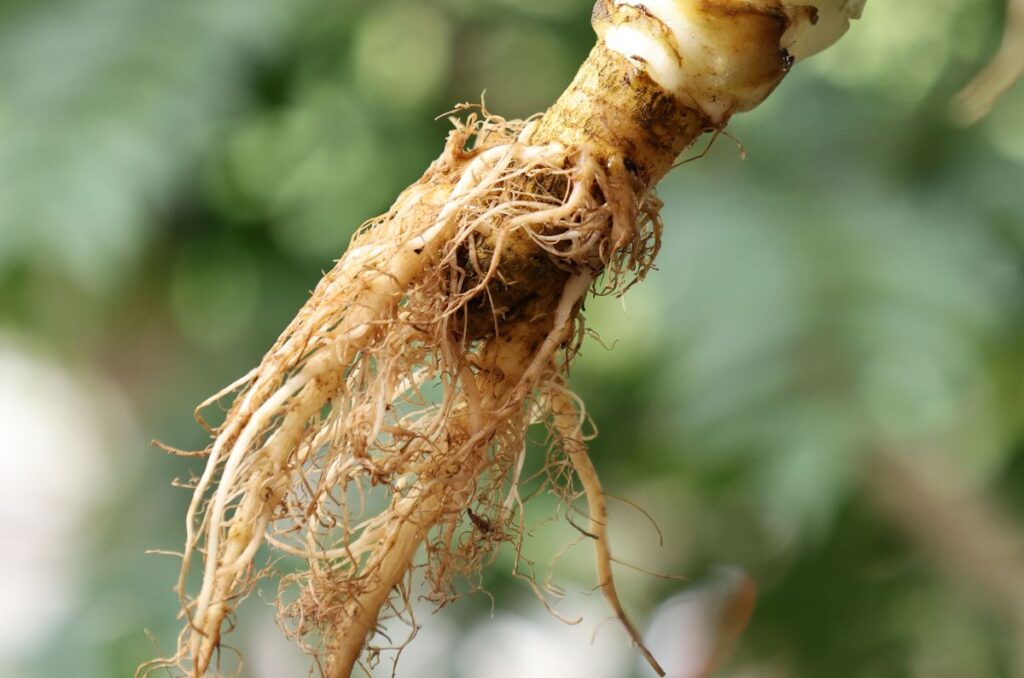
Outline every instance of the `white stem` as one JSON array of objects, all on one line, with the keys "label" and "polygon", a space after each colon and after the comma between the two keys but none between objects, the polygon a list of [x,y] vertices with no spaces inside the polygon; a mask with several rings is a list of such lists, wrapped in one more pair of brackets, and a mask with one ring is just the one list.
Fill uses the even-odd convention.
[{"label": "white stem", "polygon": [[[748,110],[762,101],[778,83],[782,74],[772,75],[766,68],[766,60],[784,49],[795,59],[807,58],[836,42],[848,29],[850,19],[859,17],[866,0],[813,0],[792,3],[773,0],[599,0],[609,17],[596,15],[595,26],[608,48],[621,54],[645,70],[657,83],[692,107],[702,111],[715,123],[722,123],[734,112]],[[786,21],[785,30],[779,30],[780,15]]]}]

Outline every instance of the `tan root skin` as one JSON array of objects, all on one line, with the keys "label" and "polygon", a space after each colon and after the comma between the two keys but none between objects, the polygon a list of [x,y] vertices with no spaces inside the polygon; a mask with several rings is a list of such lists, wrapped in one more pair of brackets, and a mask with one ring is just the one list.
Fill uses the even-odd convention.
[{"label": "tan root skin", "polygon": [[[556,444],[547,485],[567,501],[587,500],[597,560],[598,584],[614,614],[657,673],[663,673],[625,613],[614,586],[604,497],[581,434],[581,410],[563,383],[583,333],[580,311],[587,292],[619,294],[650,270],[662,231],[653,189],[686,147],[704,131],[721,126],[740,107],[735,92],[720,91],[714,112],[694,103],[708,100],[711,79],[695,80],[692,92],[666,91],[642,64],[600,41],[567,91],[545,115],[529,122],[509,121],[463,108],[441,156],[395,203],[389,212],[365,225],[255,371],[213,398],[236,393],[224,423],[216,429],[204,473],[194,484],[178,591],[186,620],[175,655],[140,666],[140,674],[166,668],[194,678],[220,673],[222,632],[237,604],[267,572],[253,564],[261,545],[304,564],[281,579],[277,604],[282,629],[313,656],[322,675],[347,678],[357,664],[379,661],[375,632],[386,617],[397,617],[415,629],[407,594],[413,571],[419,568],[437,605],[455,598],[454,578],[471,581],[501,542],[509,542],[521,563],[522,505],[519,488],[528,425],[546,421]],[[736,28],[727,82],[773,88],[784,74],[780,41],[789,24],[785,15],[747,11],[752,3],[706,2],[707,26]],[[636,9],[601,0],[594,16],[599,35],[611,24],[631,22]],[[190,593],[187,578],[195,561],[203,562],[201,588]]]}]

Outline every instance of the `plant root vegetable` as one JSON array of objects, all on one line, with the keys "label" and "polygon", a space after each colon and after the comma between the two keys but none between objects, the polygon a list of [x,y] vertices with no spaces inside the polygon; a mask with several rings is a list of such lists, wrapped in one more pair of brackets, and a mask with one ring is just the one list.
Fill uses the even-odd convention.
[{"label": "plant root vegetable", "polygon": [[[223,629],[238,603],[267,572],[253,565],[261,546],[304,565],[281,578],[277,604],[281,627],[315,658],[323,675],[348,677],[361,659],[372,664],[380,655],[373,639],[386,617],[410,618],[408,594],[412,570],[421,568],[432,601],[441,605],[457,596],[453,581],[474,575],[503,541],[518,549],[523,535],[519,478],[528,426],[546,420],[566,466],[573,469],[587,500],[600,589],[629,636],[660,675],[661,670],[622,608],[612,577],[605,498],[581,436],[581,409],[565,387],[565,375],[583,336],[582,305],[588,293],[619,294],[650,271],[663,231],[653,188],[687,146],[706,130],[720,130],[734,112],[754,106],[782,79],[791,64],[784,41],[795,47],[793,32],[813,13],[780,2],[688,1],[640,3],[600,0],[593,16],[600,39],[571,86],[545,116],[515,122],[463,106],[441,155],[384,215],[367,223],[256,369],[229,389],[236,398],[216,434],[188,510],[183,563],[177,587],[186,621],[175,655],[140,666],[140,674],[167,667],[194,678],[216,674]],[[683,77],[653,66],[657,54],[686,61]],[[193,596],[188,589],[191,566],[202,558],[202,585]],[[573,500],[571,475],[559,492]]]}]

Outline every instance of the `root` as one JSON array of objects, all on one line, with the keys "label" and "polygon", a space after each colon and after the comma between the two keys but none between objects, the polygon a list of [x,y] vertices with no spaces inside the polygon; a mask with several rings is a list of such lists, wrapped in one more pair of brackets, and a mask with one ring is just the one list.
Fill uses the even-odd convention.
[{"label": "root", "polygon": [[[185,621],[175,655],[140,666],[137,676],[166,668],[173,674],[201,678],[213,672],[225,628],[239,602],[274,568],[254,564],[261,546],[292,561],[277,590],[279,624],[330,678],[346,678],[360,661],[371,666],[397,643],[374,644],[381,623],[396,617],[414,626],[408,599],[411,574],[419,567],[437,606],[457,598],[456,578],[478,588],[478,573],[501,542],[510,542],[535,591],[531,563],[521,556],[523,498],[519,493],[526,430],[534,421],[546,421],[566,456],[547,459],[553,487],[572,501],[574,472],[586,495],[596,553],[600,587],[616,617],[659,675],[663,673],[623,610],[612,577],[605,498],[585,450],[577,410],[563,383],[586,330],[580,312],[587,294],[621,294],[652,268],[663,230],[652,189],[686,148],[707,129],[720,130],[734,112],[752,107],[777,85],[791,64],[786,47],[812,52],[809,34],[787,34],[787,28],[814,25],[811,8],[778,2],[661,2],[658,7],[599,0],[593,18],[600,39],[568,88],[547,113],[529,121],[510,121],[462,105],[442,154],[388,211],[359,228],[350,246],[255,370],[209,401],[237,393],[222,425],[214,429],[206,467],[194,483],[178,589]],[[831,34],[815,38],[817,46],[839,37],[864,0],[836,1]],[[193,596],[188,585],[191,566],[202,560],[202,584]]]},{"label": "root", "polygon": [[[430,599],[441,605],[457,596],[453,583],[458,576],[471,580],[501,541],[520,542],[518,485],[528,424],[539,416],[532,395],[546,384],[559,383],[584,334],[578,310],[603,271],[602,293],[619,292],[648,271],[661,237],[656,198],[638,194],[619,158],[602,165],[584,149],[531,140],[537,125],[472,113],[456,123],[444,152],[421,179],[401,195],[389,213],[366,224],[257,369],[235,384],[239,391],[208,452],[207,467],[195,483],[187,520],[184,558],[177,588],[187,620],[175,656],[140,667],[140,674],[166,667],[195,678],[212,672],[225,621],[267,571],[253,564],[262,545],[307,564],[281,580],[277,603],[282,627],[332,678],[348,676],[361,658],[373,664],[380,653],[371,640],[386,615],[407,617],[406,583],[422,546]],[[202,585],[193,598],[187,592],[188,573],[198,553],[204,561]],[[615,614],[631,629],[602,570]]]},{"label": "root", "polygon": [[633,643],[640,651],[653,670],[660,676],[666,676],[665,672],[644,643],[642,636],[627,615],[620,601],[615,584],[612,566],[612,558],[607,531],[608,517],[606,498],[596,471],[588,455],[582,432],[583,420],[582,411],[577,409],[572,397],[561,385],[552,385],[548,388],[547,396],[550,403],[554,432],[558,437],[560,446],[568,457],[586,496],[589,516],[589,525],[585,535],[594,541],[595,558],[599,587],[615,617],[620,623]]},{"label": "root", "polygon": [[[547,113],[529,121],[509,121],[465,105],[457,109],[443,152],[420,179],[402,193],[387,213],[360,226],[346,251],[253,372],[209,400],[236,393],[222,425],[214,429],[205,470],[195,481],[185,523],[185,544],[177,588],[185,621],[174,655],[139,667],[136,676],[160,670],[195,678],[217,673],[221,637],[236,607],[274,567],[254,563],[261,548],[290,561],[276,598],[280,625],[329,677],[346,678],[360,661],[372,667],[385,649],[400,650],[404,643],[375,644],[380,626],[392,617],[416,628],[408,598],[413,571],[419,569],[429,589],[426,598],[441,606],[457,597],[456,579],[477,588],[479,571],[503,541],[513,543],[517,573],[540,593],[530,562],[521,555],[523,499],[519,492],[526,428],[546,420],[564,455],[549,455],[547,473],[555,492],[574,502],[573,477],[580,479],[590,508],[590,529],[581,532],[595,540],[599,585],[612,610],[654,670],[663,675],[617,598],[611,567],[605,498],[586,451],[577,412],[563,382],[585,333],[581,311],[586,294],[622,294],[651,270],[663,230],[652,188],[702,132],[722,129],[734,112],[750,109],[773,89],[793,63],[788,47],[806,53],[840,37],[864,0],[829,1],[830,29],[814,28],[814,8],[782,2],[663,2],[652,6],[599,0],[592,19],[600,39],[570,85]],[[190,593],[188,571],[198,559],[203,562],[202,585]]]},{"label": "root", "polygon": [[[413,556],[431,527],[440,522],[448,507],[466,505],[470,497],[462,496],[487,464],[487,448],[495,436],[497,423],[511,415],[520,414],[524,393],[532,391],[540,375],[548,366],[555,352],[571,333],[574,313],[591,283],[590,275],[582,274],[573,278],[566,287],[556,308],[552,325],[535,356],[519,372],[513,389],[507,394],[492,391],[480,398],[487,381],[471,376],[463,381],[465,392],[474,394],[479,408],[475,413],[470,409],[467,428],[468,440],[454,455],[460,470],[440,483],[435,480],[417,483],[405,499],[394,503],[386,513],[381,514],[387,526],[382,531],[387,537],[373,546],[373,553],[364,569],[364,574],[373,572],[374,585],[344,604],[352,609],[350,619],[333,649],[327,672],[332,678],[349,676],[362,651],[366,634],[375,628],[378,614],[386,599],[407,573]],[[513,369],[518,366],[504,360],[518,361],[523,354],[507,356],[499,349],[488,356],[488,364],[480,369],[483,376],[497,369]],[[491,423],[485,426],[479,425],[485,407]],[[470,516],[475,516],[471,507],[467,509]],[[359,541],[353,547],[360,550]],[[499,402],[497,409],[490,409]]]}]

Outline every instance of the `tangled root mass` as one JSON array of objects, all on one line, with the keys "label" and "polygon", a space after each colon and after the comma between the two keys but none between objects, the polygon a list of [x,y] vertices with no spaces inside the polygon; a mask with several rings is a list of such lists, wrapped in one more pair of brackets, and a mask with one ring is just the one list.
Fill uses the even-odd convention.
[{"label": "tangled root mass", "polygon": [[[583,335],[582,303],[587,293],[620,293],[649,270],[658,247],[661,227],[656,197],[638,186],[616,158],[594,158],[581,148],[533,142],[536,121],[509,121],[463,108],[440,158],[382,216],[367,222],[254,372],[204,404],[236,394],[224,422],[215,429],[204,472],[193,484],[183,563],[177,588],[186,620],[175,655],[140,667],[141,674],[160,668],[195,677],[219,673],[221,636],[237,604],[270,569],[254,565],[261,545],[304,566],[281,577],[277,601],[280,626],[312,656],[324,676],[348,676],[359,661],[372,662],[379,656],[374,633],[388,616],[409,619],[408,583],[413,569],[421,569],[434,603],[443,604],[456,596],[455,580],[473,577],[502,541],[518,550],[522,539],[520,482],[527,428],[534,422],[547,422],[556,451],[549,485],[569,503],[586,496],[598,561],[599,586],[634,641],[643,646],[618,602],[611,577],[603,498],[581,436],[582,407],[564,386],[564,376]],[[202,587],[192,593],[185,586],[192,566],[202,563]]]}]

